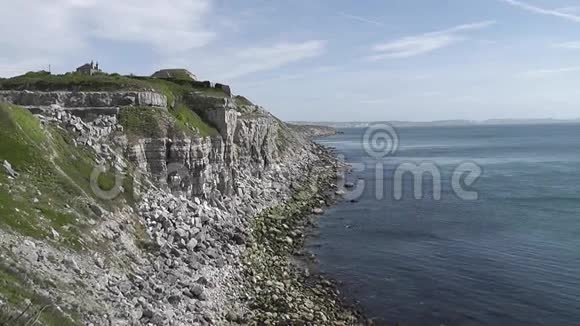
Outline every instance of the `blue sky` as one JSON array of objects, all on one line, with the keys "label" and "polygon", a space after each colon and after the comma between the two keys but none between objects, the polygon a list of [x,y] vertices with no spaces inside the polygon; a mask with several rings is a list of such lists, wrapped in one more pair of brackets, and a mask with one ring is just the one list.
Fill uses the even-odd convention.
[{"label": "blue sky", "polygon": [[56,72],[65,72],[93,58],[108,72],[150,74],[161,68],[184,66],[202,79],[229,83],[237,94],[245,95],[283,119],[316,121],[389,120],[427,121],[453,119],[480,120],[494,118],[578,118],[580,99],[580,0],[371,0],[367,1],[323,0],[268,1],[262,0],[171,0],[165,1],[139,0],[20,0],[3,3],[0,24],[0,76],[9,76],[46,68],[50,63]]}]

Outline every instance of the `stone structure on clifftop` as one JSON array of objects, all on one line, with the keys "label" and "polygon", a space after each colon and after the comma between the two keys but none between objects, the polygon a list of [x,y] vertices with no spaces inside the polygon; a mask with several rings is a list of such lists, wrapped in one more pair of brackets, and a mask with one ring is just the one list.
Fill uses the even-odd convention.
[{"label": "stone structure on clifftop", "polygon": [[103,71],[99,68],[99,64],[97,61],[96,65],[92,60],[91,62],[83,65],[77,68],[76,71],[78,73],[88,75],[93,75],[96,73],[102,72]]},{"label": "stone structure on clifftop", "polygon": [[154,73],[151,77],[155,78],[166,79],[180,79],[191,80],[196,81],[197,79],[196,75],[185,69],[164,69],[158,71]]}]

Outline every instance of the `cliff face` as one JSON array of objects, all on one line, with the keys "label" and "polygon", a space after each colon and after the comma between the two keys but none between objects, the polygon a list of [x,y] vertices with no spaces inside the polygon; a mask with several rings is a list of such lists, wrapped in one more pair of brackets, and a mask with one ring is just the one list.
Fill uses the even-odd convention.
[{"label": "cliff face", "polygon": [[216,200],[223,196],[237,193],[239,189],[236,178],[243,173],[258,176],[266,169],[275,169],[292,156],[292,160],[299,160],[311,150],[309,143],[298,134],[281,140],[279,134],[291,132],[282,123],[265,110],[258,109],[252,114],[241,114],[232,100],[225,98],[212,98],[200,97],[188,100],[188,107],[206,118],[219,131],[219,136],[211,138],[176,136],[162,139],[142,138],[128,146],[128,156],[140,167],[151,173],[154,178],[174,191],[178,191],[190,197],[199,197],[210,200]]},{"label": "cliff face", "polygon": [[93,107],[98,108],[104,107],[137,106],[167,107],[167,100],[165,96],[155,92],[133,92],[129,91],[123,92],[82,92],[60,91],[50,92],[28,91],[6,91],[0,91],[0,102],[5,102],[27,107],[47,107],[53,105],[58,105],[67,108],[89,108]]},{"label": "cliff face", "polygon": [[[202,96],[192,93],[185,98],[188,108],[196,112],[216,128],[219,133],[219,137],[194,137],[181,135],[172,137],[154,138],[141,137],[136,140],[126,143],[126,156],[139,167],[150,174],[161,185],[183,193],[190,197],[200,196],[207,199],[212,196],[216,198],[238,192],[235,178],[241,168],[251,175],[258,175],[264,168],[276,166],[291,153],[295,160],[305,153],[305,141],[295,134],[291,142],[278,137],[281,132],[290,133],[288,129],[283,130],[283,124],[269,113],[258,107],[251,113],[240,113],[233,99]],[[138,107],[157,107],[167,110],[167,100],[164,95],[152,92],[77,92],[0,91],[0,101],[26,107],[33,112],[47,114],[59,109],[71,111],[84,118],[90,111],[93,116],[104,115],[116,115],[119,111],[119,107],[133,106]]]},{"label": "cliff face", "polygon": [[[26,287],[34,298],[41,294],[59,314],[60,323],[106,325],[197,325],[222,324],[238,295],[230,287],[239,277],[240,261],[252,216],[287,199],[294,185],[306,177],[306,173],[318,158],[318,147],[261,108],[250,104],[241,109],[233,98],[209,97],[192,92],[181,98],[187,110],[177,112],[178,107],[168,106],[166,96],[153,92],[52,92],[0,91],[0,101],[23,106],[38,114],[42,123],[35,132],[40,140],[22,146],[40,150],[38,154],[70,190],[64,197],[45,199],[55,214],[71,214],[78,217],[51,225],[52,231],[45,235],[21,233],[16,225],[0,229],[0,254],[31,281]],[[1,179],[0,190],[5,192],[10,203],[19,203],[43,175],[18,162],[18,156],[1,154],[0,159],[12,164],[18,174]],[[101,193],[108,193],[118,188],[117,197],[105,198],[92,188],[102,180],[92,178],[103,164],[111,167],[112,173],[125,176],[120,188],[115,178]],[[26,123],[14,117],[12,134],[38,122],[13,107],[2,107],[8,116],[25,115]],[[25,308],[3,292],[3,285],[0,281],[0,303],[9,301],[16,315]],[[35,219],[34,212],[16,209],[14,219]],[[74,233],[74,249],[62,249],[63,242],[72,229]],[[215,134],[206,137],[199,132],[203,129],[216,130]],[[39,180],[37,194],[47,194]],[[43,216],[37,223],[45,223],[49,215],[41,210]],[[91,120],[85,120],[87,110],[91,110]],[[31,141],[24,133],[19,141]],[[22,194],[9,189],[22,189]],[[73,293],[86,293],[82,298]],[[84,166],[76,162],[82,157]],[[33,198],[34,203],[45,200]],[[0,210],[7,204],[0,202]]]}]

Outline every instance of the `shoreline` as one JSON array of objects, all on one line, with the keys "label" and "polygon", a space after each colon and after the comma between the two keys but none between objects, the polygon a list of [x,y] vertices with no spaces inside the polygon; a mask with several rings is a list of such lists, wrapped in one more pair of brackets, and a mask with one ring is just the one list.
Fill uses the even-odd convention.
[{"label": "shoreline", "polygon": [[295,189],[291,199],[279,205],[266,210],[254,218],[250,240],[242,259],[244,265],[242,283],[246,291],[241,299],[249,304],[250,309],[249,316],[249,325],[368,325],[372,324],[348,297],[340,292],[338,283],[318,272],[316,266],[317,262],[305,248],[305,242],[313,228],[317,228],[316,221],[323,213],[322,209],[331,206],[341,199],[337,195],[336,176],[339,169],[345,169],[345,165],[336,159],[335,153],[327,147],[315,144],[320,158],[305,174],[305,179],[299,188]]}]

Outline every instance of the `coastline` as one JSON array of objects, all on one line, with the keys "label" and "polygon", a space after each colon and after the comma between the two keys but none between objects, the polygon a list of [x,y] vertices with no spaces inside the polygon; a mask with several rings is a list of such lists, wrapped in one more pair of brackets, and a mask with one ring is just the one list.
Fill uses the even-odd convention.
[{"label": "coastline", "polygon": [[250,309],[249,316],[249,325],[368,325],[373,324],[353,305],[339,291],[337,283],[315,271],[316,262],[305,249],[305,242],[311,230],[316,227],[315,222],[323,212],[323,208],[331,206],[341,198],[337,195],[336,176],[339,169],[345,169],[346,165],[337,160],[334,151],[316,143],[319,159],[305,174],[305,178],[300,186],[294,188],[294,194],[289,201],[266,210],[255,217],[249,242],[243,258],[243,286],[246,290],[241,299],[249,304]]},{"label": "coastline", "polygon": [[[336,171],[343,166],[329,149],[310,141],[302,134],[291,130],[261,108],[254,115],[238,116],[231,107],[221,109],[239,120],[225,120],[222,130],[226,135],[215,139],[190,134],[172,133],[170,125],[159,126],[158,134],[146,134],[148,125],[123,125],[123,117],[138,109],[126,109],[117,116],[85,123],[57,104],[36,117],[24,108],[8,106],[2,109],[11,114],[21,114],[32,126],[45,126],[42,134],[56,137],[53,131],[63,130],[59,137],[86,136],[95,152],[107,161],[106,154],[115,151],[119,164],[149,168],[151,174],[128,175],[144,184],[137,198],[122,198],[112,206],[110,201],[80,193],[76,203],[95,202],[86,222],[95,229],[90,234],[77,236],[87,245],[78,250],[59,247],[57,242],[67,229],[54,230],[51,238],[32,239],[3,232],[1,250],[17,254],[7,259],[14,266],[20,267],[9,275],[27,271],[31,275],[67,283],[79,279],[72,290],[56,287],[47,289],[42,280],[32,284],[13,285],[9,288],[25,288],[31,297],[49,290],[47,297],[59,297],[59,302],[50,303],[57,309],[67,309],[59,318],[72,322],[77,322],[67,311],[74,312],[82,324],[173,325],[226,325],[230,324],[271,325],[361,325],[364,319],[356,310],[344,305],[335,283],[311,272],[298,258],[303,250],[306,231],[312,224],[312,219],[336,199]],[[171,165],[187,166],[186,175],[204,175],[203,179],[188,178],[176,185],[163,184]],[[2,190],[32,187],[24,184],[29,176],[20,164],[13,167],[25,177],[15,174]],[[81,146],[73,142],[53,143],[47,140],[48,147],[62,145],[82,158]],[[40,200],[67,203],[65,198],[47,197]],[[146,114],[170,114],[163,110],[148,110]],[[33,98],[43,100],[42,93],[26,93]],[[135,144],[116,140],[129,136]],[[27,308],[15,306],[15,315]],[[99,244],[99,253],[91,246],[93,242]],[[51,193],[43,188],[36,195]],[[87,292],[83,299],[73,294]],[[106,142],[105,153],[98,152]],[[92,164],[94,159],[87,155],[86,160]],[[232,130],[238,130],[236,138],[232,137]],[[58,172],[63,169],[53,162]],[[50,256],[55,259],[38,259]]]}]

